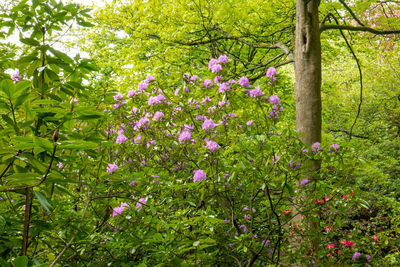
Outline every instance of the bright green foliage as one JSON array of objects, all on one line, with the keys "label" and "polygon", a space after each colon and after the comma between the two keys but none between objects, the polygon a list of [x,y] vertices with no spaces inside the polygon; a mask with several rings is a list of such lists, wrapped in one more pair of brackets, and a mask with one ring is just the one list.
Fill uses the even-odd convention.
[{"label": "bright green foliage", "polygon": [[[0,44],[0,266],[47,266],[53,262],[60,266],[209,266],[246,265],[263,266],[302,263],[308,266],[316,265],[395,266],[399,260],[399,152],[398,49],[394,37],[370,40],[365,34],[357,34],[351,42],[363,68],[364,80],[364,102],[350,142],[347,135],[355,118],[359,97],[358,71],[339,34],[323,32],[324,74],[324,139],[322,145],[311,148],[302,144],[294,130],[293,78],[279,69],[276,83],[265,77],[265,70],[289,59],[294,37],[294,1],[168,1],[131,1],[110,5],[96,11],[93,20],[88,16],[90,10],[49,0],[9,1],[1,7],[0,37],[19,35],[19,44]],[[90,28],[82,42],[95,62],[66,53],[58,43],[75,23]],[[356,1],[353,9],[363,22],[385,29],[396,25],[396,19],[362,16],[367,8],[375,15],[383,10],[370,1]],[[215,82],[216,75],[207,68],[210,58],[228,54],[229,64],[222,63],[221,82]],[[312,251],[307,241],[301,247],[294,243],[295,237],[307,238],[304,233],[318,234],[321,240],[318,250]],[[353,19],[338,2],[324,1],[321,6],[321,16],[338,8],[349,22]],[[219,91],[220,83],[248,75],[251,86],[246,88],[234,82],[226,92]],[[310,160],[322,160],[322,168],[311,175],[308,167]],[[155,81],[147,80],[146,89],[139,90],[138,85],[149,74],[155,75]],[[212,119],[217,125],[206,130],[202,116]],[[205,171],[206,180],[194,181],[194,171]],[[303,216],[298,226],[291,221],[297,215],[294,206]],[[256,85],[265,93],[261,96],[250,97]],[[318,219],[321,225],[310,231],[308,224]],[[21,257],[23,239],[28,241],[27,253]],[[207,89],[201,84],[209,77],[214,85]],[[281,104],[271,104],[271,95],[279,96]],[[23,228],[30,222],[29,235],[24,237]],[[215,141],[217,148],[206,147],[208,141]],[[32,195],[32,212],[26,205]],[[196,74],[200,77],[194,81],[186,78]],[[10,69],[19,70],[19,75],[10,74]],[[162,112],[164,116],[155,119],[156,112]],[[353,260],[356,251],[362,255]],[[280,45],[267,50],[268,45]]]}]

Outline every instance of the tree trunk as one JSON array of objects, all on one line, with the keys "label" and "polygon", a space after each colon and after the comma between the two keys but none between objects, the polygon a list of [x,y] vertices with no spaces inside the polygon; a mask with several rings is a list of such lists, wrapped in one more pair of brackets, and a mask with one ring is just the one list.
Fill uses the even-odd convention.
[{"label": "tree trunk", "polygon": [[[301,140],[308,145],[321,141],[321,63],[321,47],[318,14],[319,0],[297,0],[296,9],[296,32],[295,55],[295,92],[296,114],[296,128],[298,132],[302,134]],[[305,231],[305,235],[309,237],[307,240],[295,239],[291,242],[293,247],[298,248],[303,244],[310,245],[313,250],[317,249],[319,245],[319,218],[307,225],[303,225]],[[320,168],[320,161],[310,161],[305,164],[309,168],[310,173]],[[293,211],[298,214],[294,219],[294,223],[297,224],[301,222],[301,208],[294,204]],[[307,205],[312,203],[304,203],[304,199],[296,198],[294,202],[302,202]],[[312,175],[310,174],[304,178],[313,179]]]},{"label": "tree trunk", "polygon": [[321,48],[318,13],[319,0],[297,0],[296,15],[297,19],[296,24],[295,62],[295,91],[296,113],[296,127],[297,131],[303,134],[302,141],[310,145],[321,140]]}]

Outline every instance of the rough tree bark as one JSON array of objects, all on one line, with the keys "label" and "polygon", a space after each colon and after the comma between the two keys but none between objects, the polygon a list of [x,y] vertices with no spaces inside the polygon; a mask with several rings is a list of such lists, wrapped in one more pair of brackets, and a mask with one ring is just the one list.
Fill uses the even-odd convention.
[{"label": "rough tree bark", "polygon": [[[296,24],[295,63],[295,92],[296,114],[296,128],[298,132],[302,134],[301,140],[308,145],[321,141],[321,64],[321,46],[319,24],[318,11],[320,0],[297,0],[296,9]],[[318,229],[319,225],[319,221],[314,221],[308,225],[304,225],[305,229],[305,235],[309,237],[305,240],[298,238],[291,241],[291,245],[298,249],[302,244],[311,245],[312,249],[316,250],[319,244]],[[293,208],[294,214],[297,214],[293,221],[295,225],[301,222],[301,208],[294,204]],[[317,170],[320,166],[320,161],[309,161],[310,172]],[[294,199],[295,203],[302,199]],[[312,179],[311,175],[306,178]]]},{"label": "rough tree bark", "polygon": [[321,47],[318,14],[319,0],[297,0],[296,15],[297,19],[296,24],[295,64],[295,91],[296,113],[296,127],[297,131],[303,134],[302,141],[310,145],[321,140]]}]

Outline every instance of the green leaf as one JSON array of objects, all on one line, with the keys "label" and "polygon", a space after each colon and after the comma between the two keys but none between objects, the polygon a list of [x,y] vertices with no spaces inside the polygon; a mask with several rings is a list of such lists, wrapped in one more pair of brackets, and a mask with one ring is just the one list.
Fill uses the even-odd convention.
[{"label": "green leaf", "polygon": [[72,59],[66,54],[62,52],[50,47],[49,49],[52,54],[53,52],[53,55],[57,57],[67,63],[72,64],[74,63]]},{"label": "green leaf", "polygon": [[2,258],[0,258],[0,266],[3,267],[9,267],[10,265]]},{"label": "green leaf", "polygon": [[23,80],[25,81],[21,81],[17,83],[15,87],[17,92],[22,91],[28,88],[32,85],[31,81]]},{"label": "green leaf", "polygon": [[47,139],[39,137],[34,137],[34,142],[35,146],[38,146],[50,152],[53,150],[53,144]]},{"label": "green leaf", "polygon": [[21,41],[21,42],[28,45],[33,46],[40,46],[40,43],[36,40],[32,38],[23,38],[19,40]]},{"label": "green leaf", "polygon": [[15,91],[15,85],[12,80],[8,79],[6,79],[2,81],[0,87],[1,91],[5,93],[8,97],[10,99],[12,99],[12,97]]},{"label": "green leaf", "polygon": [[48,201],[46,197],[41,193],[38,191],[34,190],[34,193],[36,197],[39,201],[43,208],[47,210],[49,213],[53,209],[51,205]]},{"label": "green leaf", "polygon": [[28,265],[28,258],[25,256],[20,256],[16,258],[15,258],[13,262],[14,267],[27,267]]}]

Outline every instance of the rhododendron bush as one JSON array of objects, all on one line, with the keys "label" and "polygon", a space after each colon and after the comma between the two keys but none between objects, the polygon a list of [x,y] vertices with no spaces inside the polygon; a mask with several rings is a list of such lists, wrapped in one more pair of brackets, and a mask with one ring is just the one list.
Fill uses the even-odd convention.
[{"label": "rhododendron bush", "polygon": [[[333,246],[329,251],[312,251],[310,247],[293,248],[289,241],[291,236],[304,234],[307,218],[317,218],[334,201],[334,207],[353,204],[337,190],[331,190],[329,198],[314,190],[330,186],[333,178],[330,171],[321,171],[317,174],[310,174],[307,166],[311,159],[330,161],[330,168],[334,168],[343,156],[340,147],[336,144],[324,146],[318,143],[309,148],[299,141],[296,134],[284,123],[279,122],[285,111],[285,103],[279,98],[277,72],[273,67],[269,69],[264,83],[252,85],[247,77],[240,77],[238,81],[226,78],[230,66],[228,58],[223,55],[216,59],[211,59],[209,64],[210,76],[202,77],[185,72],[179,85],[172,87],[149,75],[133,89],[124,95],[119,93],[114,96],[108,112],[111,119],[104,133],[113,144],[107,152],[107,172],[101,178],[108,182],[107,187],[110,193],[120,195],[111,202],[113,210],[112,220],[104,227],[115,230],[105,242],[105,246],[125,248],[128,259],[153,264],[160,262],[217,264],[254,263],[277,263],[296,254],[294,261],[309,263],[322,257],[327,263],[332,257]],[[300,208],[303,218],[300,224],[293,224],[292,219],[300,214],[291,210],[295,202],[305,208]],[[344,261],[351,258],[353,250],[343,246]],[[320,229],[336,227],[335,222],[326,220]],[[323,175],[322,184],[319,179],[314,179],[309,175]]]},{"label": "rhododendron bush", "polygon": [[[270,64],[259,78],[235,74],[237,60],[221,53],[197,66],[195,71],[180,66],[181,78],[175,80],[176,69],[172,72],[151,68],[135,73],[135,77],[119,75],[107,66],[97,67],[93,61],[66,53],[52,46],[66,33],[60,30],[66,25],[94,26],[86,21],[89,10],[55,1],[21,1],[3,14],[0,35],[9,36],[18,30],[20,42],[6,48],[0,66],[0,266],[230,266],[291,266],[298,263],[307,266],[365,266],[396,261],[399,224],[398,217],[379,215],[372,220],[370,214],[379,212],[357,182],[361,179],[367,180],[356,150],[351,144],[327,135],[320,141],[308,146],[300,141],[301,135],[295,131],[295,114],[290,73]],[[123,87],[112,83],[119,78],[123,80]],[[393,254],[389,260],[382,258]]]}]

